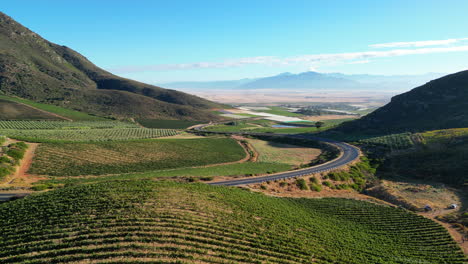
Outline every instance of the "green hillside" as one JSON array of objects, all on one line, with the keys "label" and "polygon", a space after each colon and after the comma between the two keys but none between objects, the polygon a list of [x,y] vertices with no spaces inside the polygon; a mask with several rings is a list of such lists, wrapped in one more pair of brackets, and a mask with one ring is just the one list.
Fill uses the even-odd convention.
[{"label": "green hillside", "polygon": [[197,184],[144,181],[121,181],[75,186],[38,194],[19,200],[0,205],[0,263],[225,263],[455,263],[465,263],[463,254],[444,228],[426,218],[398,209],[360,201],[341,199],[291,199],[271,197],[238,189]]},{"label": "green hillside", "polygon": [[448,129],[428,131],[419,133],[401,133],[369,138],[355,142],[370,158],[381,163],[377,172],[380,177],[391,179],[418,179],[428,182],[436,182],[449,184],[456,187],[463,187],[468,181],[468,128],[457,128],[453,129]]},{"label": "green hillside", "polygon": [[416,132],[439,129],[468,127],[468,71],[462,71],[429,82],[408,92],[393,97],[390,103],[363,117],[357,120],[348,122],[343,124],[334,130],[336,132],[341,132],[345,134],[353,133],[368,134],[388,134],[404,132]]},{"label": "green hillside", "polygon": [[461,187],[468,182],[468,129],[452,129],[431,131],[427,132],[414,134],[412,138],[414,142],[412,148],[406,150],[400,153],[396,153],[387,157],[380,169],[380,173],[385,176],[392,177],[399,177],[412,178],[446,183],[455,186]]},{"label": "green hillside", "polygon": [[37,34],[24,27],[6,15],[0,12],[0,94],[15,96],[28,99],[36,102],[55,105],[100,116],[109,116],[117,118],[126,118],[130,117],[143,118],[166,119],[203,120],[216,120],[220,117],[210,113],[208,109],[221,106],[214,103],[198,97],[177,91],[165,89],[116,76],[96,66],[80,54],[67,47],[48,42]]},{"label": "green hillside", "polygon": [[49,113],[32,108],[26,105],[11,101],[2,99],[0,97],[0,120],[22,120],[26,119],[31,120],[62,120],[64,119]]}]

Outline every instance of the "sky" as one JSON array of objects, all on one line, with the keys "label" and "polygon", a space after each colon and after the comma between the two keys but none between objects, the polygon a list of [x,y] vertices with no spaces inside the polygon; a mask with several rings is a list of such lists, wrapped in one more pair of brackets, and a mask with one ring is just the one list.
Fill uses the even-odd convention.
[{"label": "sky", "polygon": [[81,53],[97,65],[118,75],[149,83],[161,83],[177,81],[201,81],[252,78],[275,75],[284,72],[298,73],[306,71],[378,74],[392,75],[401,74],[421,74],[431,72],[450,73],[468,69],[468,18],[466,14],[468,0],[396,0],[386,1],[364,0],[278,0],[220,1],[200,0],[194,1],[124,0],[15,0],[1,2],[0,10],[50,41],[67,46]]}]

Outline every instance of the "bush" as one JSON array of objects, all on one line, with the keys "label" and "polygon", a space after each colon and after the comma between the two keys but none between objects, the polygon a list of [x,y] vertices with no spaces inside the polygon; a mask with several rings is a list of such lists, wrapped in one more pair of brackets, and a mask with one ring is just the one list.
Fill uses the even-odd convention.
[{"label": "bush", "polygon": [[51,189],[54,187],[49,185],[49,184],[38,184],[34,186],[33,185],[32,190],[37,191],[41,191],[49,189]]},{"label": "bush", "polygon": [[322,190],[322,186],[318,184],[314,183],[311,183],[310,185],[310,189],[313,191],[320,192]]},{"label": "bush", "polygon": [[284,181],[280,182],[279,185],[280,187],[284,187],[288,185],[288,183]]},{"label": "bush", "polygon": [[318,183],[318,179],[314,176],[310,178],[309,177],[309,181],[312,183]]},{"label": "bush", "polygon": [[323,181],[322,184],[326,186],[331,188],[333,185],[331,182],[327,181]]},{"label": "bush", "polygon": [[338,184],[340,185],[336,185],[336,189],[341,190],[349,189],[351,187],[347,184]]},{"label": "bush", "polygon": [[203,176],[205,177],[200,177],[200,180],[203,181],[211,181],[215,178],[212,176]]},{"label": "bush", "polygon": [[298,179],[296,180],[296,184],[300,190],[308,190],[308,186],[306,182],[303,178]]},{"label": "bush", "polygon": [[21,160],[24,156],[24,152],[20,150],[16,149],[10,149],[5,153],[9,156],[15,160]]}]

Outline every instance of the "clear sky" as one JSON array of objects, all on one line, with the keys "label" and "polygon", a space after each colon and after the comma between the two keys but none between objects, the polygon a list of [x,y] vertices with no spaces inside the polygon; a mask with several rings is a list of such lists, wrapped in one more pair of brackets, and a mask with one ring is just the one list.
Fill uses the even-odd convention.
[{"label": "clear sky", "polygon": [[430,72],[441,72],[448,73],[468,69],[468,0],[462,0],[303,0],[247,0],[186,1],[130,0],[13,0],[1,2],[0,10],[50,41],[71,47],[84,55],[97,65],[119,75],[151,83],[192,80],[222,80],[273,75],[283,72],[300,72],[307,71],[382,74],[416,74]]}]

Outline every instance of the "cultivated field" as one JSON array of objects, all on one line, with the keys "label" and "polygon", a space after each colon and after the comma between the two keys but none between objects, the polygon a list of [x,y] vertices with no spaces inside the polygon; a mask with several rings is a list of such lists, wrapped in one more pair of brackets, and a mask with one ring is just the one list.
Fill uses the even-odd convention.
[{"label": "cultivated field", "polygon": [[307,164],[318,157],[322,150],[306,147],[279,143],[256,139],[248,139],[248,141],[255,149],[259,155],[257,160],[261,162],[282,163],[297,166],[303,164]]},{"label": "cultivated field", "polygon": [[243,159],[246,155],[244,150],[235,140],[227,138],[202,138],[200,139],[163,139],[135,141],[88,143],[44,143],[39,146],[31,168],[29,172],[33,174],[59,176],[98,175],[149,171],[197,166],[237,161]]},{"label": "cultivated field", "polygon": [[174,120],[168,120],[148,119],[137,119],[137,122],[141,124],[143,126],[149,128],[155,128],[176,129],[185,129],[189,127],[200,123],[201,122],[194,121]]},{"label": "cultivated field", "polygon": [[94,129],[117,128],[139,128],[139,126],[133,123],[124,122],[116,121],[80,121],[76,122],[64,121],[33,121],[29,120],[13,121],[0,121],[0,129],[23,129],[27,130],[34,129]]},{"label": "cultivated field", "polygon": [[202,184],[180,184],[168,182],[138,181],[121,181],[68,187],[0,205],[0,263],[7,263],[174,263],[332,263],[465,263],[465,258],[444,228],[425,218],[402,210],[359,201],[343,199],[290,199],[270,197],[238,189],[210,186]]},{"label": "cultivated field", "polygon": [[32,130],[6,129],[0,130],[0,134],[2,134],[15,139],[32,142],[78,142],[101,141],[112,141],[131,140],[173,136],[180,132],[176,130],[170,129],[159,129],[137,128],[123,128],[119,129],[113,128],[111,129],[58,129],[60,130],[52,129],[36,129]]},{"label": "cultivated field", "polygon": [[64,120],[49,113],[32,108],[26,105],[11,101],[2,99],[0,99],[0,120],[20,120],[24,119],[41,120]]},{"label": "cultivated field", "polygon": [[[57,115],[63,118],[63,119],[67,119],[77,121],[103,121],[108,119],[91,115],[81,112],[68,109],[53,105],[39,103],[29,100],[17,97],[12,97],[0,95],[0,99],[6,100],[23,104]],[[29,117],[26,119],[35,119],[30,117]]]}]

